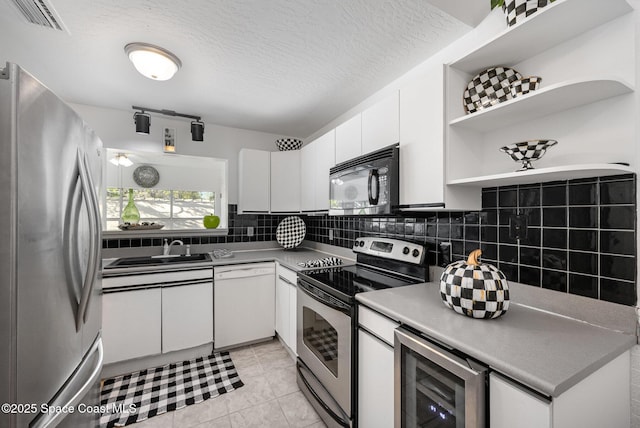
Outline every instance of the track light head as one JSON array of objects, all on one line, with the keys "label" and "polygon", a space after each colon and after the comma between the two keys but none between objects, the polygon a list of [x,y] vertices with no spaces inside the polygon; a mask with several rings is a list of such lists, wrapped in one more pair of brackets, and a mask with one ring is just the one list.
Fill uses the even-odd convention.
[{"label": "track light head", "polygon": [[198,121],[192,121],[191,123],[191,127],[192,141],[196,141],[200,142],[203,141],[204,129],[204,123],[200,121],[200,119],[196,120]]},{"label": "track light head", "polygon": [[150,115],[143,112],[134,112],[134,122],[136,126],[136,133],[143,134],[149,134],[150,124]]}]

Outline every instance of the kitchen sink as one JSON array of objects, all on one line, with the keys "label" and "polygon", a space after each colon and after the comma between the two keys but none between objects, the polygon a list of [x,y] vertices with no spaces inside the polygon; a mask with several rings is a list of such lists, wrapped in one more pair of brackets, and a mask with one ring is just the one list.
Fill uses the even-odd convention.
[{"label": "kitchen sink", "polygon": [[200,253],[202,254],[184,255],[156,256],[130,257],[119,258],[105,266],[105,268],[129,267],[142,266],[152,266],[172,264],[203,262],[207,262],[212,261],[211,256],[207,253]]}]

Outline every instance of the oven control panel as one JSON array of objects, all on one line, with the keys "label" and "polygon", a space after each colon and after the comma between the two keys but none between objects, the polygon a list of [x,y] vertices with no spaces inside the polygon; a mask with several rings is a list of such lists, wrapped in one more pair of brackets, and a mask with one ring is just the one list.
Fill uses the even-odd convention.
[{"label": "oven control panel", "polygon": [[424,261],[425,250],[424,246],[417,244],[400,240],[387,238],[371,237],[360,237],[355,240],[353,250],[353,252],[367,254],[416,264],[420,264]]}]

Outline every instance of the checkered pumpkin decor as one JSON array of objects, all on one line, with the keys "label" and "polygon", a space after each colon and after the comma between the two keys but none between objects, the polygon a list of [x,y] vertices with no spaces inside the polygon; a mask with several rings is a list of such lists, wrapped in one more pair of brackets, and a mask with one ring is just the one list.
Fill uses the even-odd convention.
[{"label": "checkered pumpkin decor", "polygon": [[505,0],[502,6],[504,12],[506,16],[507,25],[512,26],[516,24],[518,20],[522,21],[522,19],[534,14],[539,9],[548,5],[549,1],[547,0]]},{"label": "checkered pumpkin decor", "polygon": [[297,216],[289,216],[282,220],[277,227],[276,232],[276,241],[285,249],[289,249],[297,247],[303,241],[306,234],[306,226],[303,220]]},{"label": "checkered pumpkin decor", "polygon": [[476,250],[470,254],[468,261],[458,261],[447,266],[440,279],[440,294],[445,305],[457,312],[470,317],[488,319],[501,317],[509,308],[509,294],[508,283],[504,274],[492,265],[479,263],[476,258],[481,254],[480,250]]},{"label": "checkered pumpkin decor", "polygon": [[493,67],[483,71],[476,76],[469,82],[463,96],[463,103],[466,114],[470,114],[513,98],[511,91],[511,86],[512,82],[521,79],[522,75],[512,68],[506,67]]},{"label": "checkered pumpkin decor", "polygon": [[303,143],[303,141],[298,139],[293,139],[286,138],[282,139],[278,139],[275,143],[277,147],[280,151],[285,151],[296,150],[300,149]]}]

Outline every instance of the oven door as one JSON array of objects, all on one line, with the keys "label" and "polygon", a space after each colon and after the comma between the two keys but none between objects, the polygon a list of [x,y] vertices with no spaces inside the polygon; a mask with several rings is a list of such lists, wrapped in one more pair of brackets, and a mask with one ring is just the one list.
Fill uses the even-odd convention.
[{"label": "oven door", "polygon": [[425,427],[480,428],[485,427],[485,408],[486,368],[466,359],[460,357],[420,337],[401,327],[395,330],[395,344],[394,348],[395,368],[395,428]]},{"label": "oven door", "polygon": [[339,405],[346,415],[350,417],[351,413],[351,328],[350,306],[340,301],[302,280],[299,280],[297,295],[297,349],[299,357]]}]

